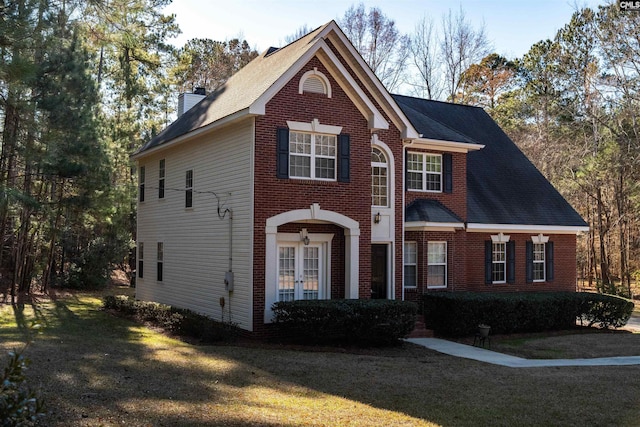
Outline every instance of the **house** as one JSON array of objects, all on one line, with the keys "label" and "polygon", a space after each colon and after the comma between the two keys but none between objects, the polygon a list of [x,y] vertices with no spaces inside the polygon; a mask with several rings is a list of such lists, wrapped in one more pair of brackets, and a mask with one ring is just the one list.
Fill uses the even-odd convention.
[{"label": "house", "polygon": [[426,291],[510,291],[514,292],[576,290],[576,234],[588,228],[584,221],[481,108],[389,94],[333,20],[281,49],[270,48],[228,80],[224,86],[209,95],[185,94],[180,102],[181,116],[133,155],[139,170],[137,299],[174,305],[235,323],[256,334],[268,332],[273,302],[300,299],[378,298],[416,300]]}]

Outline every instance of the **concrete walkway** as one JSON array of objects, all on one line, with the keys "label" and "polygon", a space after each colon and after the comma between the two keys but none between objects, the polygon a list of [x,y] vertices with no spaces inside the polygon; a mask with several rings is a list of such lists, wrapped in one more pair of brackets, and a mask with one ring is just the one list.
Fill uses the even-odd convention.
[{"label": "concrete walkway", "polygon": [[613,366],[640,365],[640,356],[614,357],[583,359],[526,359],[508,355],[492,351],[482,348],[471,346],[435,338],[410,338],[405,340],[448,355],[470,359],[492,364],[515,368],[549,367],[572,366]]}]

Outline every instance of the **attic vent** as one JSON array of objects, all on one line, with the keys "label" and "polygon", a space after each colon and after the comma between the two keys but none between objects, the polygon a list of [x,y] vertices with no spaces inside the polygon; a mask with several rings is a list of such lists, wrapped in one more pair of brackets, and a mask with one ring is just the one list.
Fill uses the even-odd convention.
[{"label": "attic vent", "polygon": [[300,80],[299,91],[300,94],[307,92],[308,93],[317,93],[327,95],[328,98],[331,98],[331,87],[329,81],[326,76],[317,70],[317,67],[312,70],[305,73]]}]

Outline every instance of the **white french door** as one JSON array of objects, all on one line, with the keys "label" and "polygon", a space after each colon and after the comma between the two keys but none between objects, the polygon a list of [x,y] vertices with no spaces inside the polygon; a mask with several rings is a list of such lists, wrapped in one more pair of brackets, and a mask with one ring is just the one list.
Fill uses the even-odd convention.
[{"label": "white french door", "polygon": [[325,285],[325,271],[326,267],[323,246],[322,244],[286,243],[278,245],[278,301],[289,301],[303,299],[325,299],[324,291]]}]

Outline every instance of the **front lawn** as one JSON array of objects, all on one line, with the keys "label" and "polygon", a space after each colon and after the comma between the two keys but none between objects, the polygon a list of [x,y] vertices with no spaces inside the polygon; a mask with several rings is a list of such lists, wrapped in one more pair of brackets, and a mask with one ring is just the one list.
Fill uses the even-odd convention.
[{"label": "front lawn", "polygon": [[[72,295],[21,307],[0,306],[0,349],[7,350],[20,346],[27,338],[29,325],[35,321],[45,326],[25,352],[32,362],[27,374],[30,382],[44,398],[50,413],[43,424],[50,426],[134,426],[349,425],[443,425],[447,426],[636,425],[640,416],[640,367],[505,368],[445,355],[408,344],[401,348],[377,349],[352,353],[345,351],[303,351],[272,345],[196,346],[181,342],[102,311],[100,298],[90,295]],[[610,334],[623,344],[636,334]]]}]

